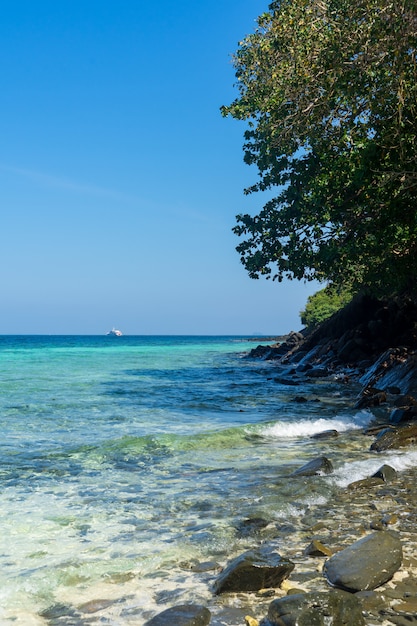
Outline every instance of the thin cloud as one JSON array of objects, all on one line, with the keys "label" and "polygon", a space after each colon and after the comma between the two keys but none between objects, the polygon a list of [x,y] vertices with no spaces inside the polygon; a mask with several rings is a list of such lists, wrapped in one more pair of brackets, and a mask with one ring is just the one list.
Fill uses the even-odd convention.
[{"label": "thin cloud", "polygon": [[100,197],[105,197],[120,200],[137,201],[140,199],[112,189],[89,184],[83,184],[73,180],[63,177],[56,176],[30,169],[13,167],[0,164],[0,170],[6,172],[23,177],[44,188],[51,188],[64,190],[79,194]]}]

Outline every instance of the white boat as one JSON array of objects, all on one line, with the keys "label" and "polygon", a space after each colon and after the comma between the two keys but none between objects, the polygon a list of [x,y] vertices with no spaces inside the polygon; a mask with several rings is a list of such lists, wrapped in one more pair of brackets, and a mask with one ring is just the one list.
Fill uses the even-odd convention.
[{"label": "white boat", "polygon": [[113,326],[112,330],[106,333],[107,336],[118,336],[118,337],[122,336],[122,332],[120,330],[116,329]]}]

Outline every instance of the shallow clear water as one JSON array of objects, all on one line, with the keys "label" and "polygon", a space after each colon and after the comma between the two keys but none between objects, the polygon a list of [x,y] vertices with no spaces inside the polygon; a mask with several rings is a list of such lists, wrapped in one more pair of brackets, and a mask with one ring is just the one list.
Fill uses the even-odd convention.
[{"label": "shallow clear water", "polygon": [[[0,337],[0,624],[53,624],[57,609],[87,616],[68,623],[141,624],[152,615],[173,604],[193,601],[210,602],[213,573],[198,575],[192,571],[192,563],[215,560],[221,563],[253,544],[253,539],[240,535],[237,529],[242,520],[260,516],[273,521],[297,516],[311,503],[325,501],[336,484],[369,474],[369,468],[385,461],[369,454],[358,429],[372,419],[371,413],[354,411],[348,401],[351,391],[332,381],[310,383],[298,388],[277,384],[274,364],[243,358],[254,344],[242,337],[33,337]],[[312,491],[311,482],[286,478],[294,468],[320,454],[331,454],[336,474],[316,480]],[[330,443],[311,439],[310,434],[335,427],[343,435]],[[292,402],[300,394],[310,399],[308,403]],[[415,462],[399,455],[397,465]],[[94,600],[94,617],[89,615]]]}]

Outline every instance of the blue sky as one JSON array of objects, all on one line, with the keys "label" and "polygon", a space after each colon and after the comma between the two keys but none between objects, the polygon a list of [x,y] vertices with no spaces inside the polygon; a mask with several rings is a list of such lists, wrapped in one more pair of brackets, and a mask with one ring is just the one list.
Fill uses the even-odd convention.
[{"label": "blue sky", "polygon": [[0,185],[2,216],[0,255],[1,269],[0,333],[102,334],[115,325],[127,334],[222,334],[283,333],[300,327],[299,312],[317,285],[292,282],[280,284],[248,278],[235,249],[239,239],[231,232],[237,212],[257,212],[263,203],[262,195],[244,197],[243,188],[256,180],[256,170],[242,163],[243,124],[221,117],[218,109],[236,96],[231,56],[241,38],[254,29],[255,19],[269,4],[260,0],[232,0],[216,3],[205,0],[166,1],[115,0],[17,0],[1,4],[0,25],[1,82],[0,115]]}]

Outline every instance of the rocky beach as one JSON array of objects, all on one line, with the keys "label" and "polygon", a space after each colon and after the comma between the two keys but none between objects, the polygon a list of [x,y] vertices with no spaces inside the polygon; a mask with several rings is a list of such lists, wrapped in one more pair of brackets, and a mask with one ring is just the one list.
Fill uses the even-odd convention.
[{"label": "rocky beach", "polygon": [[[405,298],[385,302],[362,296],[311,333],[293,332],[276,344],[255,347],[247,358],[272,360],[277,382],[294,387],[293,401],[308,406],[314,399],[296,393],[301,381],[331,379],[340,385],[340,392],[355,408],[370,410],[374,417],[371,424],[361,432],[352,435],[352,445],[366,446],[377,470],[361,480],[349,480],[349,462],[346,458],[346,485],[334,487],[331,498],[308,506],[303,515],[290,516],[279,524],[260,518],[242,520],[242,527],[253,540],[253,548],[232,559],[226,564],[209,563],[204,566],[211,572],[207,579],[213,590],[213,602],[205,606],[199,604],[174,606],[148,620],[145,626],[199,626],[236,623],[239,614],[242,624],[272,626],[352,625],[381,626],[417,624],[417,497],[416,470],[412,467],[397,472],[389,463],[377,462],[383,451],[395,455],[396,450],[413,449],[417,440],[417,308],[413,300]],[[323,442],[324,454],[296,468],[287,479],[300,478],[314,491],[322,476],[331,476],[335,461],[340,462],[339,433],[335,430],[326,430],[313,436]]]}]

